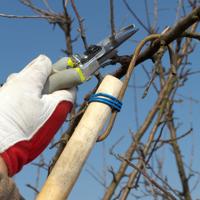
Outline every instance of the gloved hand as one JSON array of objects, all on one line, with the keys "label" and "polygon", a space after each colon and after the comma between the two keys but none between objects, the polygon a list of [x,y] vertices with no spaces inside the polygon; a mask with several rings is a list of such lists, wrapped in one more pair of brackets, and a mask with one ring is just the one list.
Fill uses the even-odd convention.
[{"label": "gloved hand", "polygon": [[75,95],[75,90],[62,90],[46,95],[42,95],[43,87],[48,77],[52,71],[52,64],[48,57],[41,55],[30,63],[19,73],[9,76],[5,84],[0,89],[0,154],[7,166],[9,176],[12,176],[18,172],[23,166],[31,161],[39,155],[46,147],[65,120],[67,115],[71,110]]}]

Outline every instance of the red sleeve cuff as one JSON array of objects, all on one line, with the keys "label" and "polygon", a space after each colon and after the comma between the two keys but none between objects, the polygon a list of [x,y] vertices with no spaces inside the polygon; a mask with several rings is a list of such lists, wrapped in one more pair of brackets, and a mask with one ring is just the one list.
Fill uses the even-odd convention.
[{"label": "red sleeve cuff", "polygon": [[63,101],[58,104],[53,113],[49,118],[44,124],[30,140],[22,141],[19,142],[10,147],[4,152],[0,154],[4,160],[7,166],[8,170],[9,176],[12,176],[19,172],[23,166],[24,165],[30,162],[38,156],[48,145],[56,133],[62,125],[64,122],[66,118],[68,113],[71,111],[72,107],[72,103],[67,101]]}]

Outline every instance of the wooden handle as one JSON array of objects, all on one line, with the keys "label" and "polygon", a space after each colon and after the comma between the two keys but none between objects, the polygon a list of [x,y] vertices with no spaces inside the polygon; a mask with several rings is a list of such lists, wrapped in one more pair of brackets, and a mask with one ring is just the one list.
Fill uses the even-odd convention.
[{"label": "wooden handle", "polygon": [[[92,148],[95,144],[99,133],[103,127],[105,123],[107,118],[111,112],[111,108],[107,105],[102,103],[96,102],[90,103],[77,127],[65,148],[59,158],[46,181],[42,189],[37,198],[37,200],[64,200],[68,197],[71,190],[76,181],[87,158]],[[103,92],[111,95],[117,97],[119,93],[122,86],[122,82],[118,79],[112,76],[108,75],[104,79],[98,89],[97,93]]]}]

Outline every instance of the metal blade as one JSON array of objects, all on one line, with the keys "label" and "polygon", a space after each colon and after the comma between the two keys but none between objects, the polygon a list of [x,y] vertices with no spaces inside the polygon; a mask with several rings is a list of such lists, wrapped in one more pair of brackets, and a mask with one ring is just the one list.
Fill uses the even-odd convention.
[{"label": "metal blade", "polygon": [[98,46],[101,46],[104,50],[104,54],[102,56],[98,58],[98,62],[101,64],[107,60],[108,59],[109,59],[108,55],[114,55],[110,52],[112,51],[118,47],[127,40],[134,34],[139,30],[137,29],[134,24],[130,25],[121,29],[120,30],[120,31],[115,34],[114,37],[110,36],[106,38],[100,42],[99,41]]}]

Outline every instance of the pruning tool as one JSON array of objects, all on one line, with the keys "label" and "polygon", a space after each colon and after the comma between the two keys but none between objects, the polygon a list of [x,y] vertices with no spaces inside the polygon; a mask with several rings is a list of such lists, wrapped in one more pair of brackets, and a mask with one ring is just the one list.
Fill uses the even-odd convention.
[{"label": "pruning tool", "polygon": [[53,66],[53,72],[48,79],[44,87],[43,93],[51,93],[57,90],[71,88],[80,84],[90,79],[92,75],[94,75],[105,62],[113,57],[117,53],[116,48],[120,46],[124,42],[139,30],[134,25],[130,25],[123,28],[113,36],[109,36],[104,39],[95,45],[90,45],[86,51],[82,55],[76,54],[69,57],[64,57],[57,61]]}]

